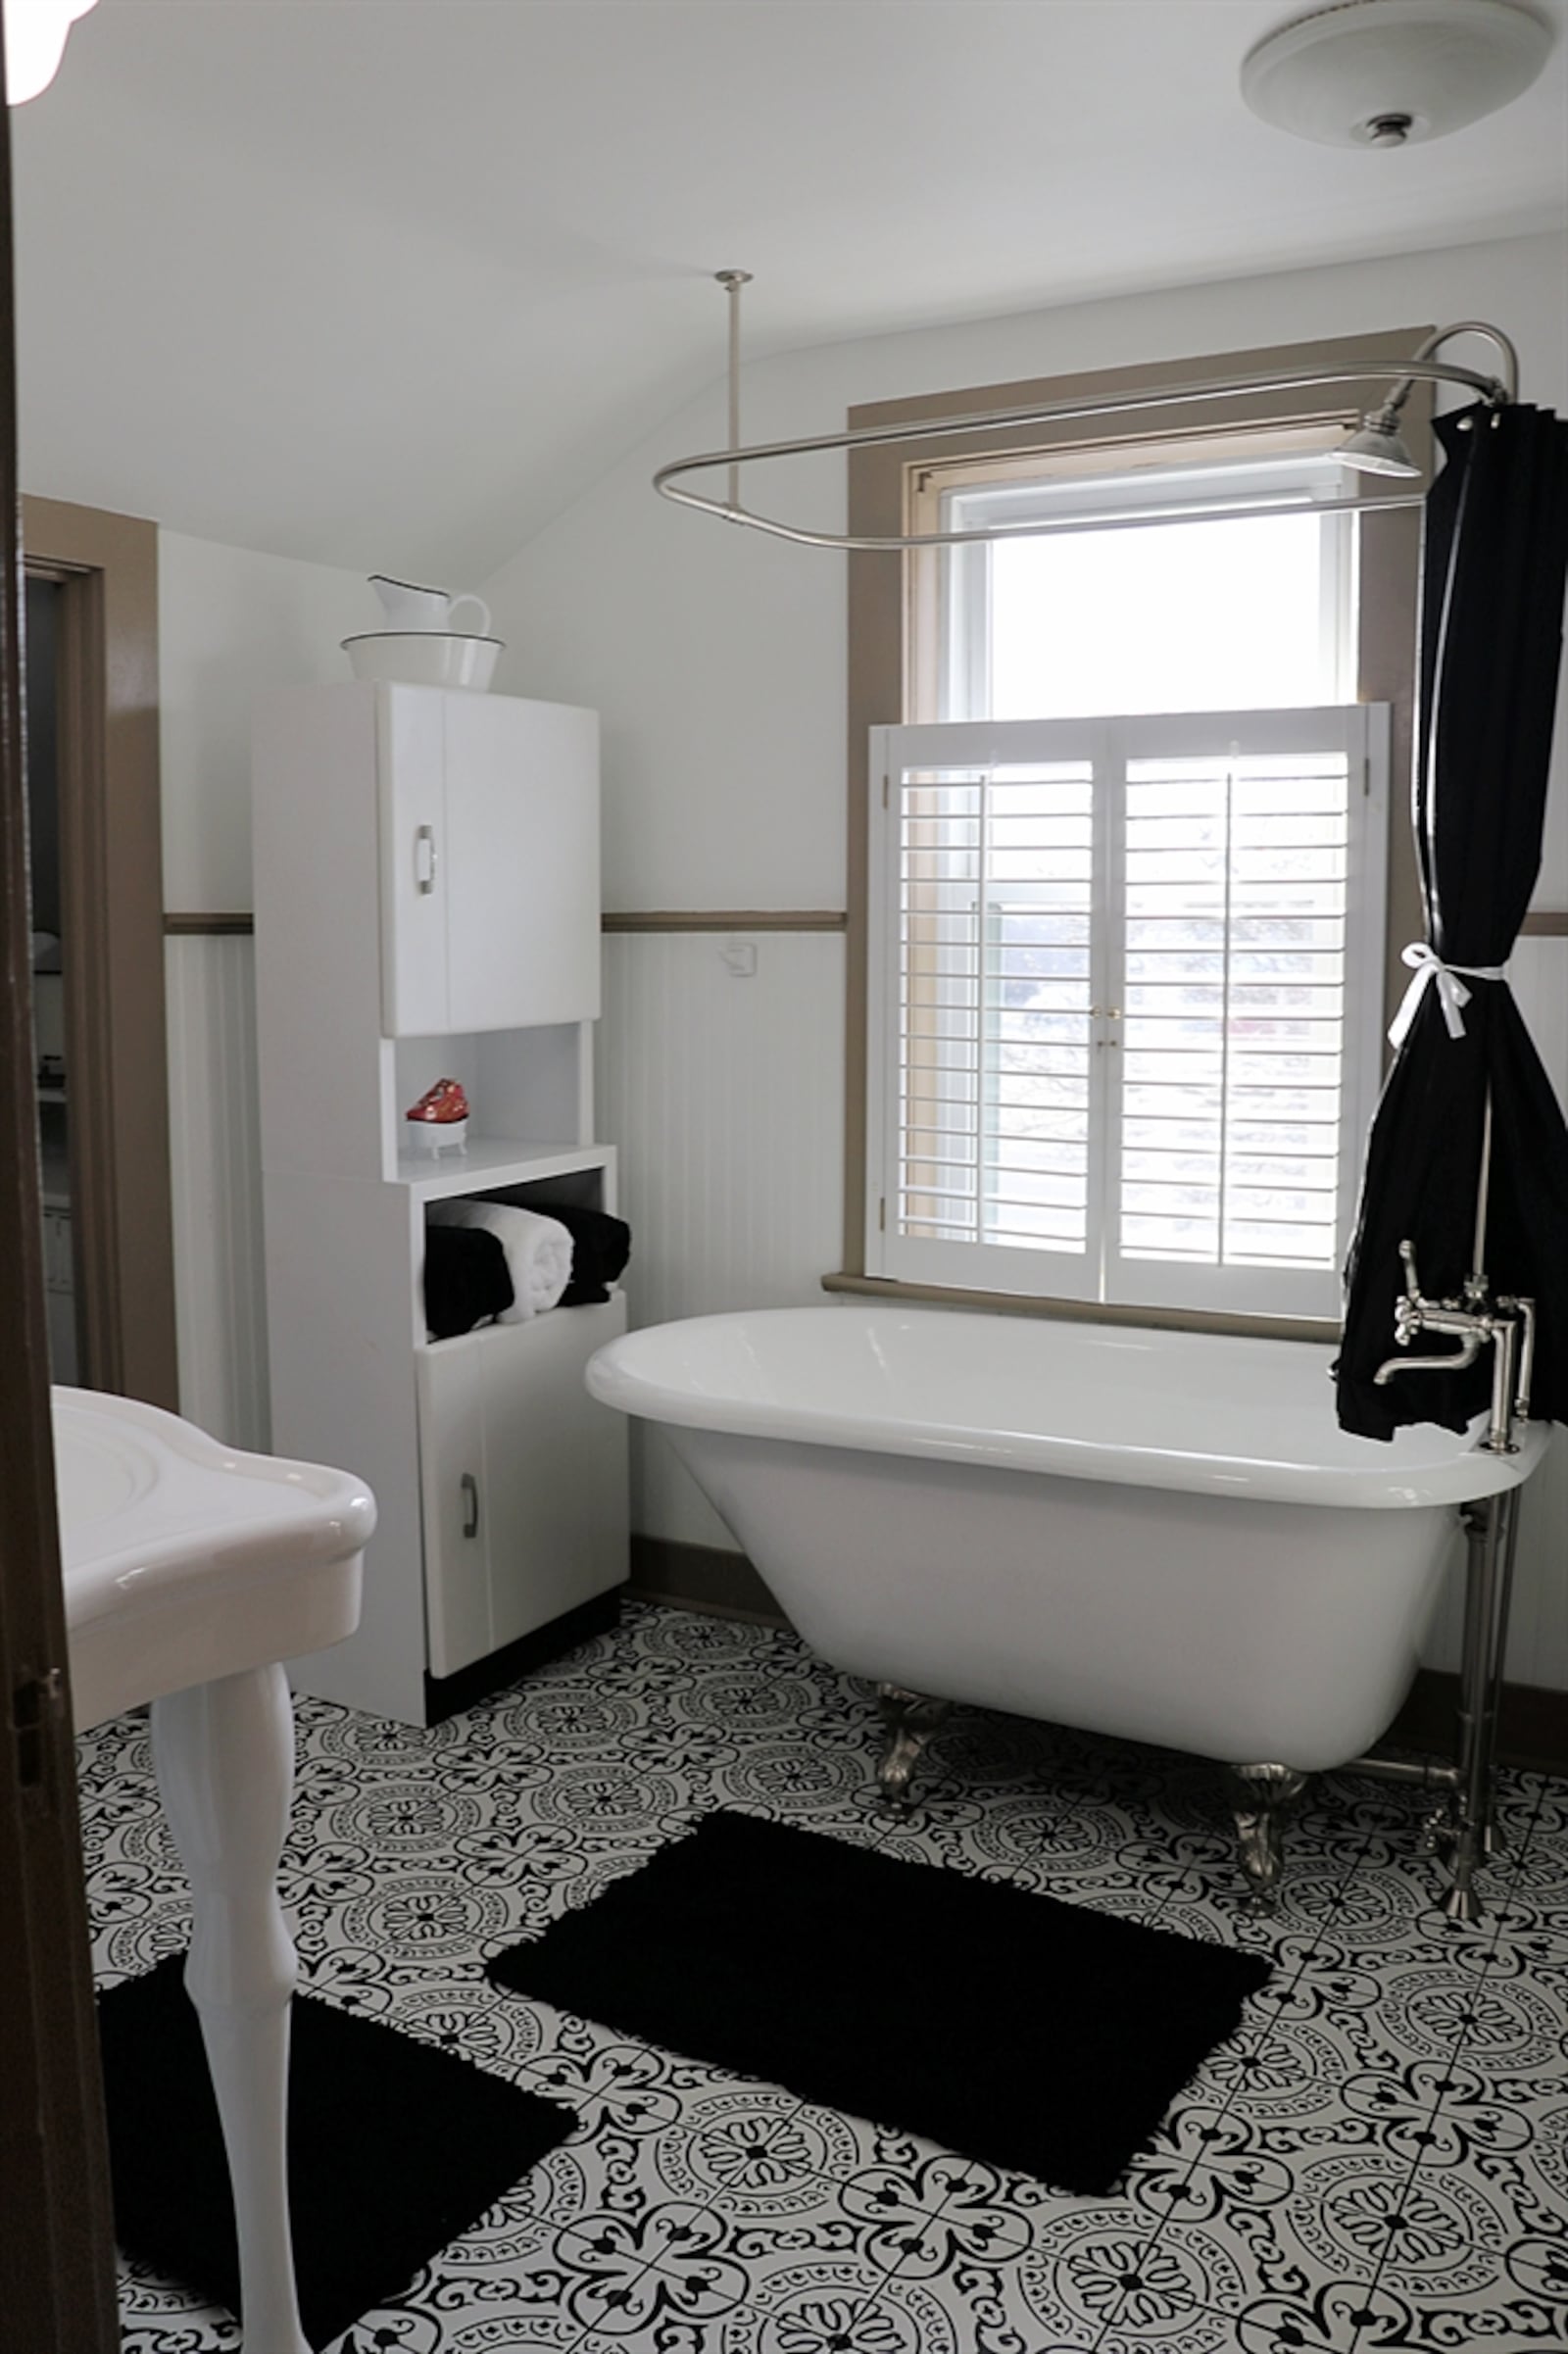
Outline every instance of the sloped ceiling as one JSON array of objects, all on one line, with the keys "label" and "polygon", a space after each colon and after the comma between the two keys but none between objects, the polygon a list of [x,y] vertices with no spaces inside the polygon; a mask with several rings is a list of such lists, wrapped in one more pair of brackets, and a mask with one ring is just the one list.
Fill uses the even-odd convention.
[{"label": "sloped ceiling", "polygon": [[1264,127],[1242,105],[1237,68],[1253,41],[1299,11],[1277,0],[106,0],[74,29],[57,84],[14,116],[23,476],[36,490],[143,514],[196,535],[345,565],[478,578],[722,367],[723,315],[710,272],[733,264],[755,270],[747,339],[753,354],[1171,284],[1467,242],[1562,225],[1568,104],[1562,0],[1537,0],[1560,27],[1547,75],[1512,108],[1446,140],[1390,155],[1313,147]]}]

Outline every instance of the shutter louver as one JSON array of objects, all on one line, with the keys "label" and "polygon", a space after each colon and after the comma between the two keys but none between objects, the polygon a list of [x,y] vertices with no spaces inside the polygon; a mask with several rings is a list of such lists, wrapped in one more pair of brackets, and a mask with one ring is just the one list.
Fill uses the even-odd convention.
[{"label": "shutter louver", "polygon": [[1183,1258],[1212,1265],[1336,1266],[1346,950],[1348,761],[1343,753],[1210,760],[1133,760],[1127,767],[1125,810],[1124,1061],[1118,1224],[1122,1257]]}]

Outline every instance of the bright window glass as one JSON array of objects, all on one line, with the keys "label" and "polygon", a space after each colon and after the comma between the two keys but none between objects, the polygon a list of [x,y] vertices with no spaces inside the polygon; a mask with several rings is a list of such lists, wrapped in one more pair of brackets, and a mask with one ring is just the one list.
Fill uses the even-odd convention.
[{"label": "bright window glass", "polygon": [[[1355,481],[1326,453],[1281,459],[1146,468],[1125,476],[1054,479],[947,492],[939,503],[943,528],[1052,525],[1049,533],[1001,539],[953,551],[943,569],[941,717],[1011,719],[1090,714],[1306,707],[1353,700],[1355,599],[1353,517],[1313,512],[1322,501],[1351,495]],[[1201,509],[1210,520],[1137,519],[1152,510]],[[1289,506],[1294,512],[1251,516],[1249,505]]]}]

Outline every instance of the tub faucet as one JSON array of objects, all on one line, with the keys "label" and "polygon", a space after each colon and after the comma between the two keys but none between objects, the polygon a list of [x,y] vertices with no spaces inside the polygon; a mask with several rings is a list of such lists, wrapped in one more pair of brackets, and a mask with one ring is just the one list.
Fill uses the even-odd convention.
[{"label": "tub faucet", "polygon": [[1427,1300],[1420,1291],[1413,1243],[1406,1239],[1398,1246],[1405,1272],[1405,1288],[1395,1308],[1396,1346],[1406,1350],[1413,1337],[1425,1331],[1451,1334],[1460,1341],[1457,1349],[1447,1355],[1394,1356],[1380,1365],[1372,1379],[1380,1387],[1401,1374],[1459,1370],[1474,1362],[1484,1345],[1494,1347],[1491,1422],[1483,1447],[1494,1452],[1519,1451],[1511,1431],[1514,1418],[1527,1419],[1534,1345],[1534,1301],[1506,1297],[1490,1301],[1487,1276],[1476,1271],[1465,1280],[1463,1300]]}]

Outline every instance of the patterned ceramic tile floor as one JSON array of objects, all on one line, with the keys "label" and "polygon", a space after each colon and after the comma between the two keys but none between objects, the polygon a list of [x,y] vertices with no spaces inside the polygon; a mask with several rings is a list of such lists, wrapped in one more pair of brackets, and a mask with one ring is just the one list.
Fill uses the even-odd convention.
[{"label": "patterned ceramic tile floor", "polygon": [[[1430,1909],[1435,1881],[1408,1794],[1365,1781],[1321,1780],[1295,1823],[1283,1902],[1266,1924],[1240,1911],[1219,1776],[1197,1761],[977,1712],[958,1713],[933,1747],[917,1812],[893,1821],[871,1796],[877,1727],[868,1694],[779,1633],[667,1610],[636,1608],[620,1627],[494,1700],[426,1734],[302,1699],[298,1793],[283,1877],[310,1989],[461,2052],[573,2108],[576,2133],[383,2312],[365,2317],[333,2354],[1356,2354],[1568,2348],[1568,1785],[1524,1775],[1506,1777],[1503,1855],[1487,1869],[1487,1922],[1456,1930]],[[1072,2198],[868,2122],[824,2111],[489,1988],[479,1971],[490,1954],[593,1893],[715,1804],[761,1812],[961,1872],[995,1875],[1189,1934],[1273,1949],[1277,1967],[1233,2043],[1214,2053],[1111,2200]],[[185,1898],[153,1790],[144,1721],[101,1727],[80,1747],[99,1982],[143,1971],[185,1939]],[[239,2343],[233,2324],[134,2269],[121,2282],[124,2347],[136,2354],[204,2354]],[[985,2042],[984,2007],[933,1986],[930,2033]],[[854,1967],[919,1969],[919,1955],[864,1954]]]}]

